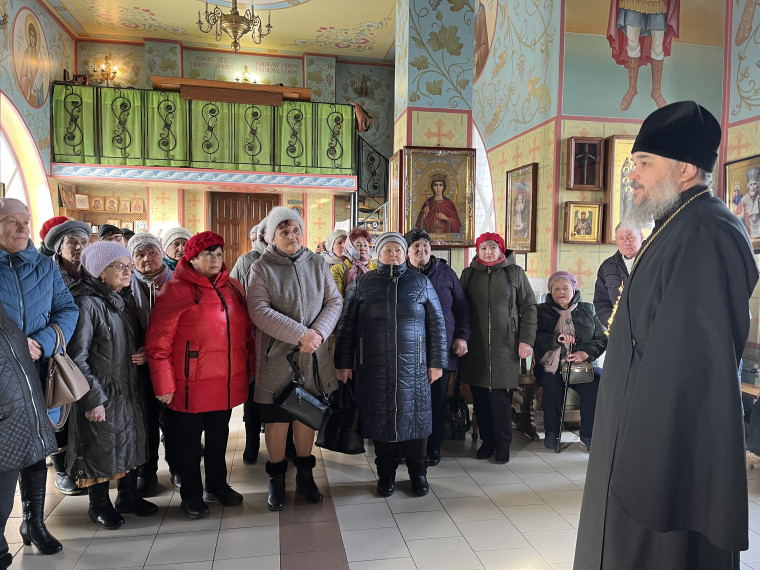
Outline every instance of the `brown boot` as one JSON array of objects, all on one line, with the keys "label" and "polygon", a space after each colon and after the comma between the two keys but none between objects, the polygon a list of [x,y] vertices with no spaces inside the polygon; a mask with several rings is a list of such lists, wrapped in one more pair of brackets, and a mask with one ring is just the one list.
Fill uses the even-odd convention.
[{"label": "brown boot", "polygon": [[621,110],[627,110],[630,106],[634,97],[637,93],[637,82],[640,58],[629,58],[628,63],[628,74],[629,86],[628,90],[624,95],[621,104]]},{"label": "brown boot", "polygon": [[667,104],[660,91],[664,60],[651,60],[652,74],[652,89],[651,96],[659,108],[664,106]]}]

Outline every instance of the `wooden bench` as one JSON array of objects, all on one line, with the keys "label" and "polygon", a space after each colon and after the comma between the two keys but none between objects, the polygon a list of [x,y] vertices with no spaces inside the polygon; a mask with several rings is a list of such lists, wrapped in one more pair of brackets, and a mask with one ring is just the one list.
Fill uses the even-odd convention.
[{"label": "wooden bench", "polygon": [[760,386],[751,384],[745,382],[741,382],[741,388],[742,394],[746,395],[754,399],[760,398]]}]

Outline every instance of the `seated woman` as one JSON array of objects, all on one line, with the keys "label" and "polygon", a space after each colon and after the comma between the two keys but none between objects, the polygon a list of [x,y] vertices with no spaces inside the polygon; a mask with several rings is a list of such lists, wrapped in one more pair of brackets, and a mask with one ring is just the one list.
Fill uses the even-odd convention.
[{"label": "seated woman", "polygon": [[[553,449],[557,445],[565,386],[561,373],[563,361],[572,362],[594,361],[606,350],[607,342],[606,330],[596,315],[593,304],[582,302],[576,278],[571,272],[557,271],[549,279],[549,293],[545,302],[538,305],[538,324],[535,347],[535,377],[543,385],[543,402],[545,433],[544,447]],[[590,450],[600,373],[596,369],[594,382],[570,385],[581,397],[581,421],[580,440]]]},{"label": "seated woman", "polygon": [[357,277],[377,268],[377,262],[370,259],[370,248],[371,238],[366,229],[357,227],[352,230],[344,243],[343,256],[339,263],[332,265],[330,269],[340,294],[343,298],[347,290]]},{"label": "seated woman", "polygon": [[[84,249],[81,259],[87,274],[70,290],[81,314],[68,348],[69,354],[89,382],[90,390],[71,407],[66,462],[67,472],[75,478],[78,486],[89,489],[89,518],[104,529],[117,529],[125,523],[121,514],[151,515],[157,513],[157,506],[139,497],[137,491],[137,468],[147,461],[147,414],[143,383],[138,366],[146,362],[136,308],[130,287],[131,274],[134,267],[128,249],[116,242],[100,241]],[[118,496],[114,507],[109,498],[109,481],[118,479]]]},{"label": "seated woman", "polygon": [[339,380],[346,382],[355,367],[357,397],[363,436],[374,441],[378,474],[377,493],[384,497],[392,495],[395,488],[395,475],[400,453],[404,454],[413,493],[422,497],[429,492],[426,476],[426,444],[432,428],[431,396],[428,385],[439,379],[448,363],[448,346],[444,316],[435,290],[429,279],[419,272],[410,270],[405,263],[407,244],[401,233],[389,232],[378,237],[379,268],[362,276],[349,288],[336,334],[335,362]]}]

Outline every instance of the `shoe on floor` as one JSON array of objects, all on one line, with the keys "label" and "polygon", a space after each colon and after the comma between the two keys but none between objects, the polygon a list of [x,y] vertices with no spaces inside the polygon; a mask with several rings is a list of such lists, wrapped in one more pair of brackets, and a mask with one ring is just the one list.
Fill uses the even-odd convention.
[{"label": "shoe on floor", "polygon": [[380,475],[378,478],[377,487],[377,491],[379,495],[383,497],[387,497],[391,496],[394,492],[395,488],[395,478],[392,476],[386,476]]},{"label": "shoe on floor", "polygon": [[157,473],[146,474],[142,475],[138,472],[136,487],[137,491],[140,496],[149,496],[155,493],[158,482]]},{"label": "shoe on floor", "polygon": [[746,449],[745,455],[746,463],[746,468],[748,471],[754,468],[760,464],[760,456]]},{"label": "shoe on floor", "polygon": [[203,496],[204,501],[213,502],[218,502],[226,506],[235,506],[241,504],[243,501],[243,496],[232,489],[229,485],[225,485],[225,487],[217,490],[207,490]]},{"label": "shoe on floor", "polygon": [[209,515],[209,511],[208,507],[202,498],[198,497],[181,501],[181,508],[189,519],[198,519],[207,517]]},{"label": "shoe on floor", "polygon": [[[591,448],[591,438],[589,437],[580,436],[581,443],[585,446],[588,451],[590,452]],[[758,458],[758,461],[760,461],[760,458]]]},{"label": "shoe on floor", "polygon": [[181,477],[176,473],[171,473],[171,482],[174,487],[176,492],[180,492],[182,483],[181,481]]},{"label": "shoe on floor", "polygon": [[544,443],[544,447],[550,449],[555,449],[557,445],[558,441],[558,434],[549,432],[545,434]]},{"label": "shoe on floor", "polygon": [[484,460],[490,458],[494,453],[494,448],[493,444],[488,444],[490,443],[483,442],[479,448],[476,453],[476,459]]},{"label": "shoe on floor", "polygon": [[417,496],[425,496],[429,491],[429,485],[425,475],[420,475],[418,476],[410,477],[411,485],[413,493]]},{"label": "shoe on floor", "polygon": [[441,459],[441,455],[440,450],[435,450],[428,452],[428,456],[427,465],[430,466],[436,466],[440,463]]}]

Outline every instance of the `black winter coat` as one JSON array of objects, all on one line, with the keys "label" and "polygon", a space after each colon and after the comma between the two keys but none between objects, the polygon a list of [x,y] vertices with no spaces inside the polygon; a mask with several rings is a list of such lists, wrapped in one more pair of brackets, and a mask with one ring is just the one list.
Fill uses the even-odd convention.
[{"label": "black winter coat", "polygon": [[29,353],[27,337],[8,316],[3,304],[0,302],[0,443],[0,472],[16,470],[34,464],[58,449],[48,416],[37,371]]},{"label": "black winter coat", "polygon": [[[607,344],[606,328],[601,323],[592,304],[581,301],[580,291],[576,292],[569,305],[577,303],[577,307],[571,312],[575,333],[575,351],[585,351],[589,356],[588,361],[593,362],[605,351]],[[558,341],[558,334],[555,329],[559,316],[554,307],[559,308],[552,298],[551,294],[547,294],[546,302],[538,304],[538,323],[534,351],[536,359],[540,361],[547,352],[562,346]],[[561,356],[564,357],[566,352],[563,347]]]},{"label": "black winter coat", "polygon": [[593,302],[598,316],[603,325],[607,327],[611,315],[614,307],[620,295],[620,287],[628,279],[628,271],[624,262],[622,254],[618,251],[612,256],[606,259],[599,268],[595,285],[595,290]]},{"label": "black winter coat", "polygon": [[335,366],[339,369],[355,369],[357,400],[360,411],[363,437],[379,441],[402,441],[425,438],[431,433],[432,421],[428,368],[445,368],[447,363],[446,329],[438,297],[428,278],[417,272],[409,271],[406,265],[390,265],[378,264],[378,268],[359,277],[348,289],[336,335]]},{"label": "black winter coat", "polygon": [[[68,353],[84,374],[92,388],[80,400],[73,404],[69,421],[69,437],[66,458],[67,472],[75,479],[109,478],[147,462],[146,436],[147,432],[145,390],[147,381],[130,359],[142,345],[135,302],[129,287],[120,295],[87,273],[82,280],[72,287],[72,295],[80,310],[80,317],[68,348]],[[90,422],[84,414],[102,404],[105,408],[106,421],[102,422]]]}]

